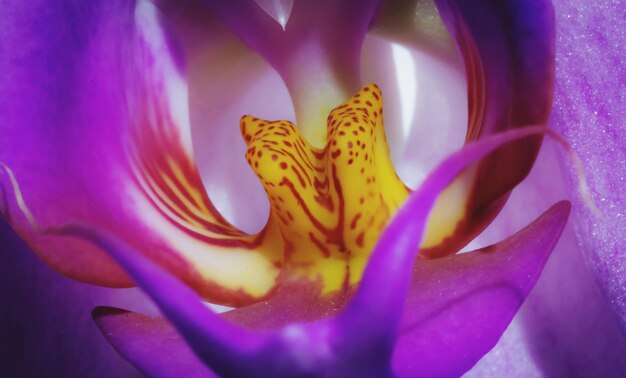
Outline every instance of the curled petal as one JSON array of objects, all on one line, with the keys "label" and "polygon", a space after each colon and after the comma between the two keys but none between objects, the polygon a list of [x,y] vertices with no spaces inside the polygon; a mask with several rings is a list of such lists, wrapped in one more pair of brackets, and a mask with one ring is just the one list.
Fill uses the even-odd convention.
[{"label": "curled petal", "polygon": [[378,368],[373,376],[384,377],[378,372],[385,372],[385,366],[374,363],[366,365],[355,364],[355,350],[363,349],[358,347],[345,348],[347,341],[342,331],[325,322],[319,322],[304,326],[292,325],[276,332],[266,333],[251,332],[225,321],[205,306],[198,295],[182,282],[117,238],[107,233],[79,224],[68,224],[45,231],[54,234],[73,236],[92,242],[108,252],[136,281],[156,303],[163,313],[169,318],[202,361],[221,376],[236,377],[254,376],[259,370],[272,377],[289,377],[314,373],[323,373],[327,376],[363,376],[354,372],[364,372],[366,366]]},{"label": "curled petal", "polygon": [[[487,0],[464,1],[442,0],[435,2],[444,22],[464,59],[468,88],[469,123],[466,141],[473,141],[501,131],[522,127],[528,124],[546,125],[551,107],[554,75],[554,19],[552,6],[549,1],[528,2],[513,0],[495,3]],[[425,239],[422,254],[426,257],[434,257],[453,253],[472,239],[493,219],[505,202],[511,189],[527,175],[534,161],[541,142],[541,136],[508,145],[481,162],[475,170],[466,172],[443,194],[429,222],[429,238]],[[454,220],[457,224],[452,233],[438,234],[437,229],[447,230],[447,224]]]},{"label": "curled petal", "polygon": [[537,280],[550,253],[555,246],[567,221],[570,209],[569,203],[564,201],[555,205],[530,225],[504,241],[477,251],[437,259],[417,261],[399,337],[393,357],[394,367],[400,376],[414,377],[431,376],[455,376],[464,373],[495,345]]},{"label": "curled petal", "polygon": [[[550,1],[545,0],[529,2],[510,0],[495,2],[487,0],[458,1],[454,0],[391,0],[379,8],[371,30],[394,42],[436,58],[439,64],[456,68],[457,64],[448,39],[452,40],[463,60],[467,82],[468,118],[466,143],[498,132],[531,124],[546,125],[551,107],[554,76],[555,38],[553,9]],[[430,220],[422,246],[422,257],[438,257],[454,253],[470,241],[488,225],[504,205],[510,192],[529,172],[538,151],[542,137],[538,136],[505,147],[459,177],[441,196]],[[426,156],[438,157],[437,153],[430,155],[428,151],[437,148],[430,145],[406,150],[405,157]],[[414,133],[415,144],[424,139],[423,134]],[[423,119],[417,118],[414,129],[419,131]],[[415,165],[403,169],[415,173]]]},{"label": "curled petal", "polygon": [[[17,26],[1,38],[9,44],[24,41],[12,60],[1,60],[9,79],[0,83],[0,94],[10,100],[2,102],[0,111],[7,121],[2,123],[0,159],[13,173],[22,190],[24,200],[41,225],[61,224],[70,220],[86,222],[95,227],[111,231],[182,278],[205,296],[215,301],[235,305],[254,301],[271,294],[280,273],[281,252],[257,247],[264,235],[247,235],[226,222],[216,210],[205,191],[193,160],[183,60],[196,58],[199,50],[207,49],[214,54],[231,49],[236,40],[220,22],[199,22],[213,19],[208,14],[177,9],[177,15],[201,26],[198,34],[211,32],[212,39],[202,40],[196,35],[187,36],[191,41],[181,48],[162,12],[148,1],[133,2],[93,2],[87,6],[45,7],[48,19],[66,20],[39,29],[36,22],[19,22],[36,12],[26,6],[15,10]],[[29,222],[18,210],[19,205],[7,194],[3,212],[12,225],[44,261],[63,274],[79,280],[106,286],[131,286],[131,280],[98,248],[80,241],[42,237],[31,229]],[[6,190],[15,183],[3,174],[1,183]],[[77,22],[76,28],[61,31],[54,29]],[[55,43],[49,43],[49,35],[58,35]]]},{"label": "curled petal", "polygon": [[[45,224],[62,221],[67,216],[91,221],[103,227],[111,226],[116,222],[112,214],[102,213],[107,203],[125,203],[123,180],[115,180],[109,167],[120,167],[120,162],[114,157],[124,155],[117,134],[126,122],[125,106],[118,95],[120,89],[108,75],[119,76],[118,51],[109,47],[130,38],[134,4],[124,1],[104,2],[50,4],[46,2],[12,3],[2,17],[3,31],[0,40],[10,53],[1,53],[0,63],[6,79],[0,83],[0,110],[3,120],[0,124],[0,159],[12,169],[23,190],[25,199],[37,218]],[[124,273],[105,255],[92,247],[76,241],[43,240],[31,230],[27,220],[19,216],[14,203],[8,198],[3,212],[17,232],[44,261],[61,273],[80,280],[113,286],[128,286],[130,282]],[[2,176],[2,185],[9,189],[9,184]]]},{"label": "curled petal", "polygon": [[[355,334],[365,333],[371,335],[372,340],[379,339],[393,341],[401,316],[411,277],[411,267],[422,239],[427,219],[439,195],[463,170],[489,153],[513,141],[517,141],[525,137],[531,137],[544,132],[543,127],[525,127],[499,134],[473,143],[444,160],[417,190],[409,196],[408,200],[398,212],[379,239],[376,247],[369,260],[361,282],[353,298],[339,318],[340,323]],[[553,245],[548,245],[547,250],[551,252]],[[559,231],[554,239],[558,240]]]}]

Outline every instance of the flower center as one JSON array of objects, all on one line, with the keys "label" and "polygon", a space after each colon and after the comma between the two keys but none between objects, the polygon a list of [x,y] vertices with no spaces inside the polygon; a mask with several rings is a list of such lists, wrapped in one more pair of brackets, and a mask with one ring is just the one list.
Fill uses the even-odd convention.
[{"label": "flower center", "polygon": [[241,121],[241,133],[248,146],[246,154],[248,162],[262,183],[270,202],[270,223],[277,223],[283,242],[275,247],[285,249],[284,267],[292,277],[302,277],[321,282],[324,292],[334,291],[358,282],[373,246],[387,223],[409,194],[409,190],[398,177],[391,163],[383,125],[382,93],[376,85],[370,84],[345,103],[332,110],[327,120],[327,143],[321,150],[306,141],[292,123],[285,121],[271,122],[245,115]]}]

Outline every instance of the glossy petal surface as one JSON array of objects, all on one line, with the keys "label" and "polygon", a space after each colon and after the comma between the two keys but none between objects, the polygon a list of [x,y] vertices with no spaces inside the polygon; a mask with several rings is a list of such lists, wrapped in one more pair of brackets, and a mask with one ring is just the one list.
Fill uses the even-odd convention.
[{"label": "glossy petal surface", "polygon": [[[498,343],[470,372],[469,377],[499,376],[516,377],[543,376],[569,376],[573,375],[618,377],[626,368],[626,339],[620,329],[618,320],[601,292],[590,266],[586,263],[573,229],[574,222],[570,221],[535,287]],[[537,212],[559,199],[568,197],[567,172],[561,172],[560,166],[563,152],[547,139],[536,164],[528,178],[516,188],[499,217],[478,239],[477,245],[487,245],[507,236],[529,221],[533,212]]]},{"label": "glossy petal surface", "polygon": [[[594,376],[621,377],[626,369],[626,334],[624,330],[624,275],[625,257],[623,212],[624,208],[623,178],[626,172],[624,165],[624,101],[623,84],[625,79],[623,67],[625,24],[621,21],[625,6],[618,2],[603,2],[591,4],[583,1],[556,1],[557,54],[554,108],[550,127],[565,136],[582,159],[594,200],[604,215],[598,219],[586,206],[579,196],[576,175],[569,160],[558,152],[551,154],[552,162],[538,161],[544,174],[522,184],[514,212],[527,211],[528,199],[521,194],[544,197],[550,192],[550,198],[572,196],[572,219],[535,289],[496,348],[481,361],[472,377],[480,377],[490,374],[513,377],[544,376]],[[546,177],[556,177],[563,183],[560,194],[555,187],[544,185]],[[501,214],[511,218],[511,211]]]},{"label": "glossy petal surface", "polygon": [[[615,293],[616,292],[619,294],[620,292],[618,289],[617,292],[615,289],[614,288],[612,292],[613,294],[612,294],[614,298],[615,296],[614,292]],[[617,266],[619,266],[618,264]],[[619,289],[619,285],[618,288]]]}]

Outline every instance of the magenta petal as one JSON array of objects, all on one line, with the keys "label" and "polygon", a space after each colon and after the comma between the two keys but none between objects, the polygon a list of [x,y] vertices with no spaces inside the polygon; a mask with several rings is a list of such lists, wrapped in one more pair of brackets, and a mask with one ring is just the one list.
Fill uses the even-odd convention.
[{"label": "magenta petal", "polygon": [[150,377],[183,377],[196,378],[217,376],[205,366],[193,352],[170,323],[159,317],[153,317],[107,307],[99,307],[94,310],[93,316],[96,323],[109,342],[114,346],[117,351],[135,365],[141,372]]},{"label": "magenta petal", "polygon": [[[99,328],[118,352],[140,370],[149,375],[161,372],[161,376],[186,376],[177,372],[180,367],[184,371],[192,371],[199,376],[211,376],[212,372],[208,370],[170,322],[161,317],[154,317],[126,311],[110,309],[100,309],[94,312],[94,318]],[[283,288],[278,294],[266,301],[243,307],[221,314],[228,321],[248,329],[261,330],[275,330],[293,323],[308,322],[335,315],[346,299],[320,301],[316,290],[305,291],[298,289]],[[174,352],[159,351],[163,349]]]},{"label": "magenta petal", "polygon": [[[381,362],[370,354],[371,360],[366,364],[355,363],[361,351],[371,352],[368,344],[357,345],[332,323],[319,322],[308,325],[291,325],[277,332],[269,333],[251,332],[225,321],[206,307],[196,293],[175,277],[112,235],[78,224],[68,224],[47,232],[79,237],[95,244],[110,254],[133,278],[155,302],[162,312],[169,318],[197,355],[218,374],[225,377],[252,377],[262,371],[270,377],[315,376],[360,377],[366,368],[375,368],[379,372],[388,372],[388,359],[383,358]],[[383,377],[375,372],[372,376]]]},{"label": "magenta petal", "polygon": [[556,244],[568,218],[570,207],[569,203],[564,201],[555,205],[530,225],[505,241],[478,251],[432,260],[422,260],[417,263],[393,361],[395,370],[400,376],[414,377],[419,376],[451,376],[460,375],[471,368],[480,358],[494,346],[537,280],[550,253]]},{"label": "magenta petal", "polygon": [[[1,44],[9,52],[0,54],[0,67],[5,74],[0,84],[0,154],[0,160],[13,170],[23,192],[25,201],[41,225],[57,224],[70,220],[82,220],[106,229],[111,229],[142,246],[154,244],[158,239],[133,211],[139,190],[127,158],[128,131],[134,120],[130,113],[129,89],[149,85],[165,79],[156,64],[149,67],[142,58],[149,56],[167,66],[173,59],[167,46],[152,50],[137,26],[135,2],[121,1],[65,2],[61,4],[34,2],[13,2],[3,6]],[[4,214],[9,222],[42,260],[64,275],[83,281],[108,286],[130,286],[130,280],[103,252],[81,242],[39,237],[20,215],[6,180],[2,176],[0,184],[7,188]],[[176,256],[166,256],[172,264],[180,263]],[[157,27],[156,33],[145,32],[152,37],[164,31]]]},{"label": "magenta petal", "polygon": [[[51,3],[42,1],[24,2],[15,1],[3,5],[0,61],[3,78],[0,82],[0,160],[12,169],[21,185],[28,205],[42,223],[54,222],[67,216],[92,219],[100,225],[113,223],[110,215],[102,212],[103,201],[95,201],[92,190],[107,191],[109,200],[119,201],[120,186],[114,184],[108,166],[120,166],[114,156],[124,156],[117,136],[125,121],[125,108],[120,96],[119,81],[109,79],[119,76],[118,50],[110,48],[128,40],[134,4],[125,1]],[[76,278],[113,286],[129,285],[129,281],[107,256],[79,243],[60,243],[55,240],[41,241],[19,215],[8,194],[4,213],[10,223],[44,261],[62,273]],[[10,188],[4,177],[0,177],[0,185]]]}]

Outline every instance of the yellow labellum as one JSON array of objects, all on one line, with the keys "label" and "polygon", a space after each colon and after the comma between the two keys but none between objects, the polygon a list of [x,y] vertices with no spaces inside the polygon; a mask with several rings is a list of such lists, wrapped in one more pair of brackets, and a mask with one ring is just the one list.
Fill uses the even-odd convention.
[{"label": "yellow labellum", "polygon": [[304,276],[323,284],[325,293],[358,282],[367,259],[377,239],[389,220],[410,192],[396,174],[390,160],[382,120],[382,97],[378,87],[372,84],[367,86],[346,103],[334,109],[328,118],[327,143],[323,149],[315,148],[304,139],[294,125],[286,121],[271,122],[247,116],[241,119],[241,132],[248,146],[246,155],[248,162],[261,181],[271,203],[270,222],[277,222],[286,247],[284,267],[293,276]]}]

